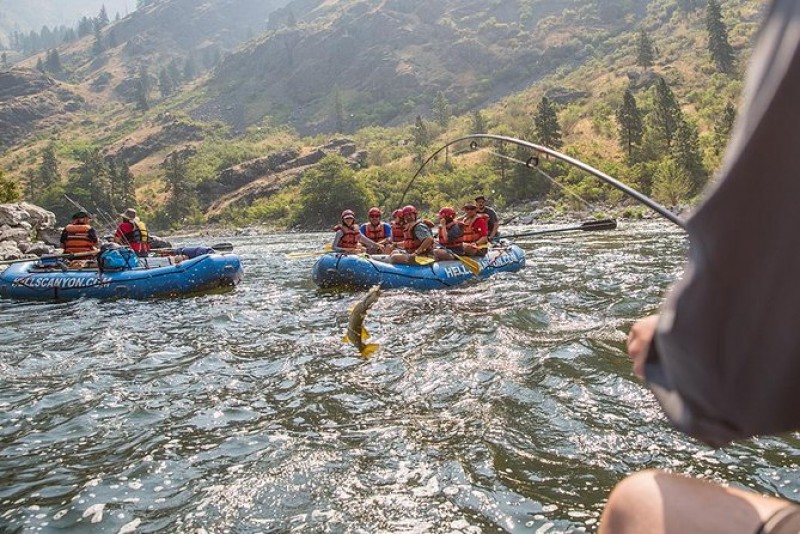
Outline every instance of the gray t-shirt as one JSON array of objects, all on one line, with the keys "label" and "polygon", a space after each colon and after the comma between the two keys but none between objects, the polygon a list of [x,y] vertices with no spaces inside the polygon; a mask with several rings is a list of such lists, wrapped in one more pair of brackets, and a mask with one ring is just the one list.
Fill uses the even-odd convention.
[{"label": "gray t-shirt", "polygon": [[771,434],[800,429],[800,323],[797,316],[800,303],[800,135],[800,39],[800,1],[775,0],[753,55],[745,90],[745,103],[724,160],[722,176],[687,223],[690,240],[690,256],[683,279],[674,286],[661,310],[659,326],[645,369],[646,379],[671,421],[681,430],[714,446],[759,434]]}]

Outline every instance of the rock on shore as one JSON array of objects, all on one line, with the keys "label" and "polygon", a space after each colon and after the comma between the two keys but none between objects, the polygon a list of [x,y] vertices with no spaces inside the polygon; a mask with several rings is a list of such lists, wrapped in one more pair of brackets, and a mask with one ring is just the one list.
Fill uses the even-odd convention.
[{"label": "rock on shore", "polygon": [[39,256],[56,252],[56,247],[60,245],[59,240],[60,234],[55,227],[56,219],[54,213],[32,204],[24,202],[20,203],[0,204],[0,260],[11,260]]}]

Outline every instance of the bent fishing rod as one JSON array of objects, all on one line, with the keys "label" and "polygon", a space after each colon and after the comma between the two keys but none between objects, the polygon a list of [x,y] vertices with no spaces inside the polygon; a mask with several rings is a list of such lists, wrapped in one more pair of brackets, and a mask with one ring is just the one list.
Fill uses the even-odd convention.
[{"label": "bent fishing rod", "polygon": [[[430,161],[434,159],[443,151],[455,144],[466,141],[472,141],[470,146],[474,149],[478,148],[477,140],[491,140],[513,144],[528,148],[540,154],[545,154],[578,168],[614,187],[635,200],[650,208],[678,226],[685,229],[685,223],[675,214],[642,193],[637,191],[597,169],[577,159],[549,148],[516,138],[491,134],[473,134],[450,141],[434,152],[430,157],[425,160],[409,182],[401,197],[399,205],[402,205],[405,197],[415,180]],[[539,167],[539,155],[528,158],[526,165],[530,167]]]}]

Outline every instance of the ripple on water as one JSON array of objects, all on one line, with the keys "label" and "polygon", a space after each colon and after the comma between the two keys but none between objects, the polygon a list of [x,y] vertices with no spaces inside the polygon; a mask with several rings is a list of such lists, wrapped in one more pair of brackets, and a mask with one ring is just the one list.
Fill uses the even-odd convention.
[{"label": "ripple on water", "polygon": [[370,311],[365,325],[382,348],[366,361],[342,340],[350,306],[364,294],[319,292],[308,279],[313,259],[288,263],[283,255],[290,250],[318,250],[330,237],[325,234],[230,238],[245,262],[246,280],[232,293],[169,300],[53,303],[0,303],[0,478],[0,531],[206,532],[538,532],[594,531],[607,493],[624,474],[644,467],[662,467],[797,498],[798,437],[761,439],[713,452],[669,429],[655,401],[633,377],[623,347],[631,321],[656,309],[668,285],[679,275],[686,244],[683,236],[664,223],[623,224],[618,231],[578,235],[556,234],[527,241],[528,269],[442,292],[386,291]]}]

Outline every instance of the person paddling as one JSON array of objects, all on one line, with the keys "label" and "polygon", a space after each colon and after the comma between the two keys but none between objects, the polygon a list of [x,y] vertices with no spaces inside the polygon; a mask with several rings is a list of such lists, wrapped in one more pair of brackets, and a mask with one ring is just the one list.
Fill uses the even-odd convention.
[{"label": "person paddling", "polygon": [[66,254],[89,252],[97,251],[98,239],[96,231],[89,223],[91,217],[86,211],[79,211],[72,215],[71,223],[66,226],[62,232],[60,239],[61,246]]},{"label": "person paddling", "polygon": [[360,245],[377,249],[382,247],[361,233],[359,228],[356,224],[355,214],[351,209],[346,209],[341,213],[340,223],[334,227],[335,234],[332,245],[332,250],[339,253],[350,254],[364,253],[366,249]]},{"label": "person paddling", "polygon": [[467,202],[464,206],[465,213],[464,217],[460,219],[464,231],[463,242],[464,254],[468,256],[482,256],[486,255],[488,248],[488,226],[487,228],[488,215],[477,213],[477,205],[472,202]]},{"label": "person paddling", "polygon": [[381,221],[382,211],[377,207],[372,207],[368,212],[368,222],[361,224],[360,228],[360,232],[379,245],[381,247],[368,247],[367,252],[370,254],[387,253],[391,252],[392,231],[389,224]]},{"label": "person paddling", "polygon": [[403,216],[405,224],[403,248],[407,253],[394,253],[390,258],[391,263],[400,264],[412,265],[416,263],[416,256],[425,255],[431,252],[435,244],[431,228],[432,224],[425,220],[418,220],[417,216],[418,214],[417,209],[412,205],[408,205],[403,208]]},{"label": "person paddling", "polygon": [[438,214],[439,219],[438,240],[439,244],[444,248],[434,250],[434,257],[439,261],[456,260],[454,254],[463,255],[464,253],[463,241],[464,237],[464,227],[462,222],[456,219],[456,212],[452,207],[446,206],[441,208]]}]

